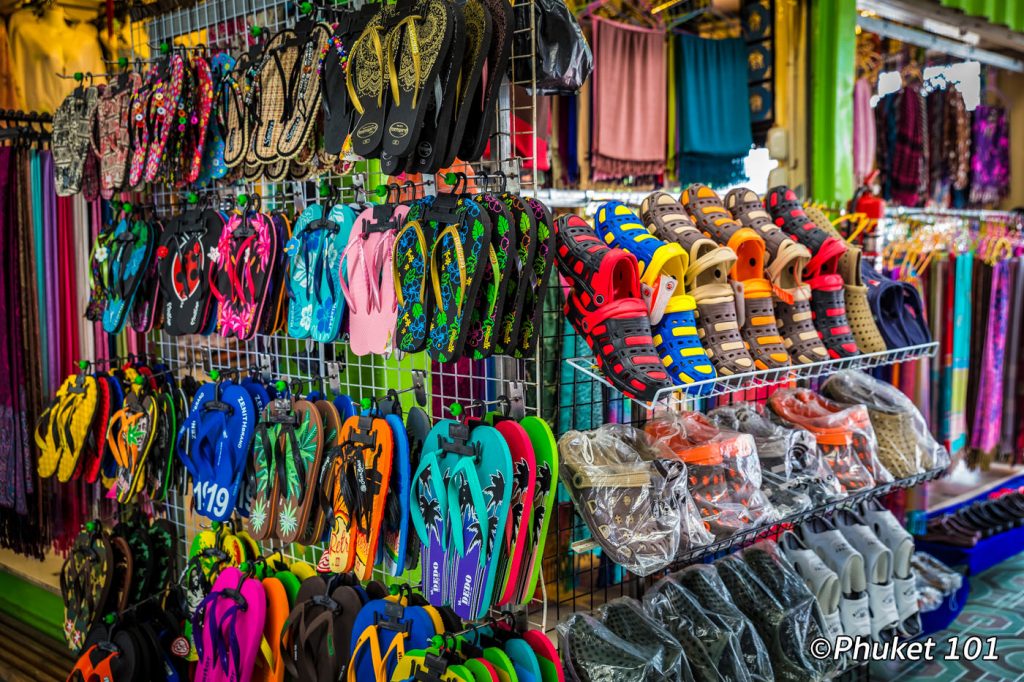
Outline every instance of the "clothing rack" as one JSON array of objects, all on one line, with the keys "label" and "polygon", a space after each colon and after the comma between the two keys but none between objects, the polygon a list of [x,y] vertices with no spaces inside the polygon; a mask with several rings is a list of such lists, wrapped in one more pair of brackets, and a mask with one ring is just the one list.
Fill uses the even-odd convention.
[{"label": "clothing rack", "polygon": [[900,207],[886,208],[885,218],[914,217],[926,216],[947,217],[986,220],[1005,220],[1021,224],[1023,216],[1017,212],[1013,211],[984,209],[923,208]]}]

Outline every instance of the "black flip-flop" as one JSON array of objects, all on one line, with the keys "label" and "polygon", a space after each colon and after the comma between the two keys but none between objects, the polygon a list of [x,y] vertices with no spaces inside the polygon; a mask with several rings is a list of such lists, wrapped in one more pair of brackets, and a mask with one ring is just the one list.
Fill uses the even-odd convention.
[{"label": "black flip-flop", "polygon": [[447,94],[457,98],[456,109],[448,145],[448,149],[443,161],[443,166],[450,166],[458,155],[470,116],[474,108],[471,104],[481,83],[484,66],[492,37],[493,23],[490,11],[482,0],[468,0],[463,7],[466,26],[466,46],[461,74],[458,80],[457,92]]},{"label": "black flip-flop", "polygon": [[512,355],[517,358],[531,357],[535,353],[548,279],[552,268],[556,250],[556,238],[553,220],[550,212],[544,204],[532,198],[525,198],[527,205],[532,209],[537,226],[536,252],[526,274],[528,282],[526,287],[517,346]]},{"label": "black flip-flop", "polygon": [[493,228],[493,232],[488,257],[485,262],[484,280],[477,298],[477,304],[472,312],[469,334],[466,343],[466,353],[473,359],[484,359],[491,356],[495,349],[499,326],[504,310],[510,278],[506,276],[510,261],[515,257],[510,236],[513,230],[511,212],[499,195],[484,193],[475,199],[489,215]]},{"label": "black flip-flop", "polygon": [[483,0],[491,15],[493,29],[481,84],[471,102],[474,113],[468,120],[459,151],[460,158],[467,161],[479,159],[483,154],[493,130],[495,119],[494,113],[497,105],[499,90],[510,63],[514,18],[511,4],[505,0]]},{"label": "black flip-flop", "polygon": [[209,255],[216,246],[223,227],[223,219],[217,211],[209,209],[188,211],[166,223],[156,254],[160,286],[163,294],[164,306],[164,330],[172,336],[201,333],[206,326],[212,309],[209,283],[214,264]]},{"label": "black flip-flop", "polygon": [[514,229],[509,233],[512,241],[513,257],[506,273],[509,281],[506,293],[506,300],[497,340],[495,352],[504,355],[511,355],[517,347],[523,318],[523,309],[531,270],[538,248],[538,227],[535,213],[531,208],[519,195],[505,192],[502,197],[513,218],[512,223]]}]

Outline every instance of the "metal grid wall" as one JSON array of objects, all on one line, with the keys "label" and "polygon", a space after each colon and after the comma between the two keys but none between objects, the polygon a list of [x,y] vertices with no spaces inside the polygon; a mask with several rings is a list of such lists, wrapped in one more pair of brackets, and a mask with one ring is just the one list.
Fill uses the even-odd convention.
[{"label": "metal grid wall", "polygon": [[[180,373],[208,380],[210,370],[261,371],[276,379],[303,381],[303,391],[333,387],[355,399],[383,397],[390,388],[400,391],[413,387],[414,372],[424,373],[428,401],[424,407],[434,420],[450,417],[448,408],[457,401],[471,414],[483,411],[482,403],[509,394],[512,381],[523,390],[526,412],[536,414],[540,400],[539,352],[532,361],[501,358],[444,365],[433,363],[425,353],[386,357],[372,355],[360,357],[348,351],[346,337],[329,345],[277,335],[256,334],[251,340],[226,339],[217,335],[172,337],[160,331],[151,335],[152,351]],[[285,0],[212,0],[146,21],[143,30],[133,30],[133,51],[159,55],[161,43],[236,53],[254,43],[250,28],[257,26],[270,35],[293,25],[298,18],[296,4]],[[499,170],[506,174],[508,191],[528,193],[533,189],[537,143],[533,134],[537,118],[533,53],[536,45],[532,29],[526,28],[514,32],[511,63],[521,78],[503,83],[495,115],[497,119],[489,159],[471,163],[458,162],[447,171],[467,173],[479,189],[487,189]],[[337,190],[340,202],[378,201],[373,191],[391,180],[360,161],[352,174],[327,173],[304,181],[240,181],[227,185],[187,190],[214,195],[226,207],[240,194],[260,194],[264,209],[278,209],[295,216],[318,197],[318,187],[324,180]],[[174,490],[168,497],[167,516],[179,529],[181,556],[186,557],[191,540],[210,524],[193,513],[187,492]],[[158,217],[173,215],[184,207],[185,191],[154,185],[151,194]],[[280,550],[287,559],[316,562],[324,547],[304,547],[262,542],[266,553]],[[436,186],[434,176],[425,176],[414,184],[417,196],[443,191],[446,185]],[[526,12],[531,27],[535,25],[533,0],[514,0],[514,12]],[[538,627],[547,628],[543,597],[537,605]],[[336,362],[339,386],[331,386],[327,376]],[[523,33],[531,35],[528,41],[520,40]],[[375,571],[376,578],[385,579],[383,573]]]}]

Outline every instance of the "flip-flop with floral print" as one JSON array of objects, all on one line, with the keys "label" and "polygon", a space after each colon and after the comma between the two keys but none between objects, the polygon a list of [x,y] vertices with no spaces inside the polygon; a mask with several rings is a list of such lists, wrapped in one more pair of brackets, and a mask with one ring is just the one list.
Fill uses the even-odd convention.
[{"label": "flip-flop with floral print", "polygon": [[122,330],[133,307],[136,294],[149,268],[156,242],[156,235],[152,225],[144,220],[126,214],[119,222],[112,236],[107,261],[109,288],[107,292],[107,303],[103,318],[103,328],[107,333],[116,334]]},{"label": "flip-flop with floral print", "polygon": [[155,69],[158,75],[152,89],[147,123],[152,127],[143,177],[147,182],[155,182],[164,159],[164,151],[178,118],[189,114],[179,109],[185,70],[184,58],[179,53],[173,53],[166,64],[158,64]]},{"label": "flip-flop with floral print", "polygon": [[257,211],[247,210],[236,214],[224,225],[217,247],[215,260],[217,264],[212,290],[219,303],[217,327],[224,337],[234,336],[242,340],[248,339],[258,330],[262,312],[267,299],[267,292],[276,263],[277,233],[268,217]]}]

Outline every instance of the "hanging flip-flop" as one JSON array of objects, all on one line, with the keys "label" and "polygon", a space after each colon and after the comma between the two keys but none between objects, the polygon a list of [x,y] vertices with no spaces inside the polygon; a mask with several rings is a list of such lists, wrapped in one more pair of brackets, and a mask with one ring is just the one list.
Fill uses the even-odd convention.
[{"label": "hanging flip-flop", "polygon": [[117,500],[123,504],[133,501],[146,483],[146,470],[147,460],[153,443],[157,425],[158,415],[157,404],[152,395],[140,396],[136,391],[126,396],[124,407],[113,415],[107,435],[107,442],[117,464],[116,480],[115,484]]},{"label": "hanging flip-flop", "polygon": [[276,510],[280,481],[277,475],[277,459],[280,447],[281,425],[270,420],[269,405],[261,411],[260,423],[256,426],[253,445],[253,457],[247,473],[251,480],[247,485],[248,492],[251,499],[246,526],[250,535],[257,541],[268,539],[273,535],[275,522],[277,518]]},{"label": "hanging flip-flop", "polygon": [[265,164],[279,162],[278,145],[284,133],[283,121],[291,114],[286,108],[288,103],[289,77],[299,62],[302,43],[293,29],[285,29],[274,35],[264,46],[262,64],[256,82],[258,86],[258,107],[253,108],[254,117],[250,145],[252,154],[247,154],[246,163],[254,161]]},{"label": "hanging flip-flop", "polygon": [[381,306],[381,273],[390,274],[381,268],[380,253],[385,250],[393,254],[393,241],[385,237],[385,232],[390,230],[388,220],[383,216],[392,212],[385,206],[372,206],[363,210],[356,219],[341,258],[341,267],[344,273],[340,283],[347,306],[349,318],[349,347],[356,356],[364,356],[376,351],[374,317]]},{"label": "hanging flip-flop", "polygon": [[331,27],[327,24],[322,23],[311,26],[306,33],[297,26],[299,46],[296,59],[287,75],[283,114],[279,122],[281,132],[276,145],[276,151],[279,158],[288,159],[296,158],[304,148],[315,126],[321,107],[321,89],[319,81],[312,76],[330,47]]},{"label": "hanging flip-flop", "polygon": [[101,195],[105,199],[111,199],[115,191],[121,190],[126,184],[132,152],[130,134],[131,126],[132,93],[141,85],[142,79],[140,75],[134,72],[121,74],[110,83],[99,97],[96,114],[98,134],[98,143],[95,150],[99,158]]},{"label": "hanging flip-flop", "polygon": [[121,219],[114,231],[107,261],[109,272],[110,289],[107,293],[107,302],[103,317],[103,328],[107,333],[116,334],[122,330],[133,307],[136,294],[148,269],[154,251],[157,236],[152,226],[144,220],[132,218],[130,214]]},{"label": "hanging flip-flop", "polygon": [[224,75],[218,95],[217,115],[219,123],[222,127],[224,176],[228,169],[233,169],[243,162],[249,146],[250,136],[248,109],[248,97],[246,93],[247,77],[251,64],[247,53],[242,53],[230,68],[226,64],[221,68],[230,69]]},{"label": "hanging flip-flop", "polygon": [[433,300],[430,293],[429,262],[430,246],[433,242],[433,235],[427,222],[409,218],[402,227],[395,238],[393,257],[397,310],[395,336],[395,345],[397,349],[407,353],[421,352],[426,347],[430,321],[433,315]]},{"label": "hanging flip-flop", "polygon": [[511,454],[512,470],[512,486],[508,518],[504,533],[499,530],[498,544],[500,555],[493,593],[493,606],[501,606],[512,602],[516,596],[516,589],[523,572],[530,573],[533,565],[527,565],[530,533],[536,493],[537,462],[530,437],[522,425],[510,419],[495,417],[492,424],[506,442]]},{"label": "hanging flip-flop", "polygon": [[535,213],[522,197],[511,193],[503,193],[502,198],[511,214],[513,228],[509,233],[513,257],[509,262],[507,290],[502,319],[499,324],[495,352],[504,355],[511,355],[517,346],[524,317],[523,313],[530,277],[531,263],[534,263],[539,248],[537,219]]},{"label": "hanging flip-flop", "polygon": [[474,112],[466,124],[459,150],[459,157],[467,161],[473,161],[481,158],[492,135],[500,87],[508,70],[511,57],[512,35],[515,30],[512,4],[501,0],[485,0],[484,4],[491,16],[492,32],[490,41],[485,43],[487,50],[486,60],[479,86],[471,101]]},{"label": "hanging flip-flop", "polygon": [[351,656],[347,669],[347,682],[359,682],[365,679],[390,680],[399,662],[408,652],[425,648],[430,645],[432,637],[439,634],[436,624],[424,607],[409,604],[403,598],[389,597],[368,602],[356,618],[352,632]]},{"label": "hanging flip-flop", "polygon": [[352,586],[340,585],[329,592],[328,582],[318,576],[304,580],[295,598],[295,602],[281,635],[281,647],[285,654],[286,673],[293,679],[299,679],[311,682],[337,682],[342,676],[349,661],[352,634],[355,620],[362,607],[362,602],[356,589]]},{"label": "hanging flip-flop", "polygon": [[379,290],[378,304],[372,315],[368,340],[371,352],[380,355],[389,355],[395,347],[395,333],[398,311],[398,304],[395,274],[394,247],[399,228],[403,226],[409,210],[408,206],[399,204],[393,207],[390,218],[387,222],[383,238],[379,244],[377,252],[378,271],[371,277],[371,282],[376,282]]},{"label": "hanging flip-flop", "polygon": [[217,326],[222,335],[226,337],[234,336],[242,340],[250,338],[259,329],[262,313],[266,303],[268,290],[276,263],[277,233],[268,217],[259,212],[258,201],[255,210],[246,210],[235,214],[223,227],[217,247],[216,267],[212,291],[219,303]]},{"label": "hanging flip-flop", "polygon": [[411,532],[409,526],[410,484],[412,473],[408,437],[405,425],[402,420],[400,407],[396,402],[392,410],[384,418],[391,430],[393,446],[393,454],[388,492],[377,553],[376,562],[388,575],[399,576],[404,572],[407,561],[406,556]]},{"label": "hanging flip-flop", "polygon": [[441,450],[457,455],[457,461],[452,469],[447,489],[448,521],[451,527],[451,551],[447,560],[451,577],[449,599],[456,614],[465,619],[481,618],[492,605],[500,586],[496,588],[502,533],[508,523],[513,480],[512,459],[508,444],[494,427],[479,425],[453,425],[439,443]]},{"label": "hanging flip-flop", "polygon": [[[322,425],[323,437],[322,446],[319,450],[313,468],[316,478],[312,487],[315,491],[318,479],[321,473],[326,453],[341,445],[341,429],[342,421],[338,411],[334,404],[326,400],[317,400],[315,406],[320,415]],[[322,539],[326,525],[327,519],[319,499],[314,499],[311,504],[305,524],[296,542],[306,545],[316,544]]]},{"label": "hanging flip-flop", "polygon": [[295,400],[288,408],[287,401],[281,411],[277,412],[278,401],[270,404],[270,420],[277,420],[282,428],[276,462],[279,484],[276,526],[277,536],[285,545],[294,542],[305,529],[316,497],[316,482],[319,472],[318,464],[322,454],[324,441],[323,424],[319,413],[313,404],[303,400]]},{"label": "hanging flip-flop", "polygon": [[394,453],[393,431],[384,418],[365,415],[348,419],[343,426],[343,439],[349,444],[354,483],[358,489],[356,496],[358,501],[357,508],[353,509],[355,531],[354,544],[355,559],[353,569],[356,576],[367,581],[371,576],[378,546],[381,540],[385,509],[388,497]]},{"label": "hanging flip-flop", "polygon": [[524,559],[524,568],[520,571],[515,599],[516,603],[528,603],[532,599],[543,573],[542,569],[545,545],[551,518],[549,511],[555,509],[558,478],[558,456],[556,440],[547,422],[535,416],[527,416],[522,419],[520,423],[530,439],[536,466],[536,479],[529,535],[529,550]]},{"label": "hanging flip-flop", "polygon": [[[447,152],[441,160],[446,167],[453,164],[462,146],[469,119],[478,117],[482,114],[475,104],[481,90],[484,67],[492,40],[493,21],[489,7],[481,0],[472,0],[461,6],[466,29],[466,45],[462,60],[461,69],[455,90],[446,96],[455,96],[456,101],[449,135]],[[475,137],[470,141],[475,144]]]},{"label": "hanging flip-flop", "polygon": [[[360,30],[356,14],[345,12],[339,16],[330,40],[330,45],[321,63],[320,72],[324,121],[323,149],[325,153],[336,158],[341,154],[344,143],[352,129],[354,109],[350,104],[347,88],[349,53],[359,35]],[[364,13],[378,11],[375,6],[364,7]]]},{"label": "hanging flip-flop", "polygon": [[152,126],[143,177],[146,182],[152,182],[156,180],[164,160],[166,146],[180,114],[179,107],[185,73],[185,63],[180,53],[174,53],[168,57],[166,62],[156,65],[157,79],[152,88],[148,117],[148,125]]},{"label": "hanging flip-flop", "polygon": [[528,284],[523,304],[522,319],[518,342],[513,353],[515,358],[529,358],[533,356],[538,342],[544,300],[547,290],[547,284],[555,258],[556,242],[553,218],[546,206],[533,198],[528,197],[524,200],[533,212],[537,223],[537,239],[536,250],[531,266],[528,270]]},{"label": "hanging flip-flop", "polygon": [[386,36],[386,29],[395,12],[389,5],[382,5],[376,14],[370,18],[358,39],[354,43],[348,55],[348,74],[346,85],[351,103],[355,111],[355,121],[352,128],[352,148],[355,153],[365,158],[372,158],[381,150],[388,108],[391,103],[387,100],[388,80],[384,43]]},{"label": "hanging flip-flop", "polygon": [[224,225],[219,213],[212,210],[194,210],[166,223],[156,253],[160,284],[165,302],[164,311],[164,329],[171,335],[193,334],[200,333],[207,323],[212,310],[212,297],[210,293],[210,282],[215,263],[209,256],[216,247]]},{"label": "hanging flip-flop", "polygon": [[428,349],[432,358],[439,362],[452,362],[461,357],[469,327],[471,312],[476,305],[477,298],[485,273],[484,260],[487,256],[492,237],[492,227],[490,219],[477,202],[462,196],[452,203],[454,197],[442,196],[437,198],[429,212],[446,225],[436,233],[430,256],[430,276],[435,305],[430,325]]},{"label": "hanging flip-flop", "polygon": [[48,478],[56,473],[60,482],[68,482],[72,478],[95,415],[99,392],[94,378],[83,373],[68,377],[59,389],[54,399],[41,415],[35,426],[34,439],[40,453],[37,470],[41,478]]},{"label": "hanging flip-flop", "polygon": [[486,193],[477,198],[479,204],[487,211],[494,229],[491,243],[488,248],[488,256],[484,263],[484,278],[477,300],[477,304],[471,315],[470,328],[466,342],[466,348],[470,357],[477,360],[489,357],[494,353],[497,340],[497,329],[503,314],[510,279],[508,275],[510,262],[513,257],[510,234],[513,229],[511,212],[498,195]]},{"label": "hanging flip-flop", "polygon": [[319,248],[311,262],[313,287],[313,316],[310,333],[311,338],[322,343],[331,343],[338,337],[345,310],[345,303],[341,280],[342,274],[341,270],[342,260],[356,216],[355,212],[350,206],[339,204],[333,206],[327,214],[315,220],[306,227],[306,234],[319,233]]},{"label": "hanging flip-flop", "polygon": [[106,614],[105,608],[113,580],[113,554],[108,538],[97,525],[92,530],[84,529],[76,537],[70,553],[61,568],[60,577],[61,592],[65,606],[64,633],[69,646],[74,650],[80,650],[91,628]]},{"label": "hanging flip-flop", "polygon": [[388,110],[382,143],[382,152],[396,159],[408,156],[413,152],[433,92],[431,92],[451,42],[455,11],[452,5],[441,0],[421,0],[416,4],[415,12],[400,19],[388,32],[383,44],[383,50],[391,96],[391,105]]}]

